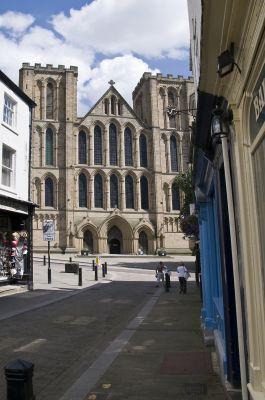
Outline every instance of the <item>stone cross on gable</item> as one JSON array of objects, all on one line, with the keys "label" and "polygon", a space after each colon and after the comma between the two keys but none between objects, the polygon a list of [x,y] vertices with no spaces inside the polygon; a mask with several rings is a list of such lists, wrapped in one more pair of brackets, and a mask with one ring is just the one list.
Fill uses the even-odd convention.
[{"label": "stone cross on gable", "polygon": [[111,79],[108,83],[112,86],[116,83]]}]

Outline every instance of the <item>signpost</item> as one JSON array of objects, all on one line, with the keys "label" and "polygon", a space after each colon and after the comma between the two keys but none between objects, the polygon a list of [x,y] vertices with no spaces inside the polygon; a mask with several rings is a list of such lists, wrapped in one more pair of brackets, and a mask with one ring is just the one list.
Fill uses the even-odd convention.
[{"label": "signpost", "polygon": [[51,275],[50,256],[50,241],[54,241],[55,239],[55,232],[54,221],[52,220],[45,220],[43,224],[43,239],[44,241],[48,241],[48,284],[52,283],[51,282]]}]

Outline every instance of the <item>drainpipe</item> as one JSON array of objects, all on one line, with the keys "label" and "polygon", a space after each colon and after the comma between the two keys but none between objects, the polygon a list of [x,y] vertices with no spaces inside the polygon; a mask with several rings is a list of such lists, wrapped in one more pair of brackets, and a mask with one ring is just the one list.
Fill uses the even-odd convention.
[{"label": "drainpipe", "polygon": [[228,148],[228,140],[226,135],[221,135],[221,139],[223,156],[225,176],[226,187],[228,208],[229,222],[230,233],[231,239],[231,245],[233,266],[234,284],[235,293],[236,313],[238,336],[239,355],[242,396],[243,400],[248,400],[246,369],[245,350],[244,345],[243,330],[242,307],[240,291],[239,266],[238,259],[237,244],[236,237],[235,220],[233,200],[230,167]]}]

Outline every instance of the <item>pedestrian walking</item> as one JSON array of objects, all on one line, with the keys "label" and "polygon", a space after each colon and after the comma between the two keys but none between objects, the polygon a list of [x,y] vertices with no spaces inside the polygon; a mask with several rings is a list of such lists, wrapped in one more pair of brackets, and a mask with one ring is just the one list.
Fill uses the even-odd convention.
[{"label": "pedestrian walking", "polygon": [[156,269],[156,275],[157,283],[156,287],[159,287],[163,285],[164,281],[164,270],[165,268],[163,262],[160,262],[157,268]]},{"label": "pedestrian walking", "polygon": [[187,280],[190,276],[190,275],[184,263],[180,263],[182,264],[177,267],[177,272],[180,286],[179,293],[187,294]]}]

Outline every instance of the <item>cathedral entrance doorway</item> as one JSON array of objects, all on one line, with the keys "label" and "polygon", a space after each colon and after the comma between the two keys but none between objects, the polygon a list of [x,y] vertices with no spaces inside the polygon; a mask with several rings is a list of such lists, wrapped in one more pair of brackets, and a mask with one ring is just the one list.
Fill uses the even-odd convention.
[{"label": "cathedral entrance doorway", "polygon": [[109,230],[108,235],[108,239],[109,253],[112,254],[121,254],[123,250],[122,241],[123,241],[122,234],[120,230],[120,229],[115,226],[114,226]]},{"label": "cathedral entrance doorway", "polygon": [[144,254],[148,254],[148,239],[146,233],[143,231],[141,231],[139,235],[139,250]]},{"label": "cathedral entrance doorway", "polygon": [[83,246],[88,252],[92,254],[93,252],[93,236],[90,230],[86,230],[84,234]]}]

